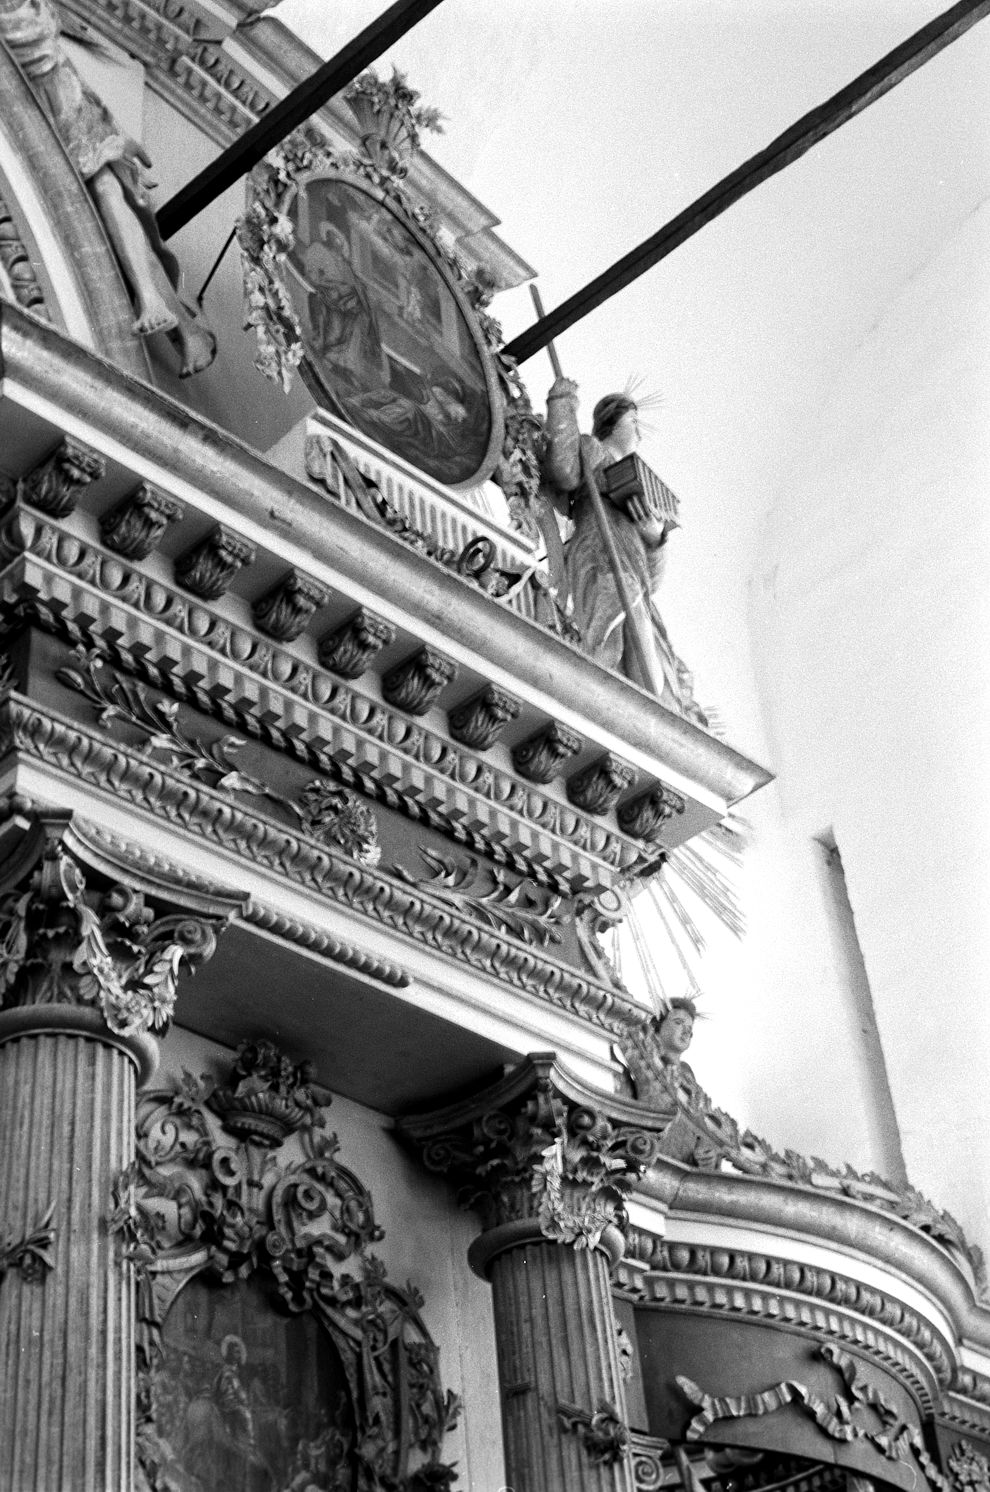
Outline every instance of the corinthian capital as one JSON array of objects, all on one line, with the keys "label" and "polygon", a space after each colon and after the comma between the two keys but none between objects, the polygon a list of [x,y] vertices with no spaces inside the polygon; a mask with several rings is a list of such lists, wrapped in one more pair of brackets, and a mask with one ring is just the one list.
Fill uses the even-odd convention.
[{"label": "corinthian capital", "polygon": [[624,1221],[623,1196],[631,1181],[657,1156],[665,1116],[645,1113],[629,1102],[587,1087],[548,1053],[530,1056],[506,1078],[472,1098],[433,1112],[408,1116],[398,1125],[400,1136],[417,1150],[428,1169],[448,1174],[458,1187],[463,1201],[477,1210],[486,1231],[472,1252],[472,1263],[481,1269],[494,1252],[535,1236],[580,1248],[601,1247],[618,1258]]},{"label": "corinthian capital", "polygon": [[67,814],[26,815],[15,809],[0,829],[0,851],[7,849],[0,871],[0,1011],[42,1006],[78,1007],[98,1012],[110,1032],[121,1038],[162,1031],[172,1018],[180,974],[197,968],[212,956],[225,918],[196,916],[150,904],[143,891],[86,866],[83,840]]}]

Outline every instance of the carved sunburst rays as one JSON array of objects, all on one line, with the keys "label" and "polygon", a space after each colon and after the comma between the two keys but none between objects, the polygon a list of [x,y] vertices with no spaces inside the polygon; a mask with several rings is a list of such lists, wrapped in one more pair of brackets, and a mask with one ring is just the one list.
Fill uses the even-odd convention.
[{"label": "carved sunburst rays", "polygon": [[647,883],[627,887],[628,906],[624,926],[616,932],[614,958],[633,993],[645,993],[659,1013],[668,1007],[671,999],[685,994],[695,999],[704,996],[699,974],[714,924],[722,927],[741,940],[746,928],[736,884],[749,832],[747,821],[730,811],[724,820],[695,837],[692,841],[669,852],[661,869]]}]

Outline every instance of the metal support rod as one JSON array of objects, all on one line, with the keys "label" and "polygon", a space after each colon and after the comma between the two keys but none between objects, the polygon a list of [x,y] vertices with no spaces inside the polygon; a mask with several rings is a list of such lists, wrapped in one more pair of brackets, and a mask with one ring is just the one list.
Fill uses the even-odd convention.
[{"label": "metal support rod", "polygon": [[166,203],[156,215],[161,238],[168,239],[257,164],[277,144],[310,117],[439,4],[442,0],[399,0],[267,112],[216,159]]},{"label": "metal support rod", "polygon": [[502,353],[522,363],[660,261],[750,191],[804,155],[811,148],[875,102],[990,13],[990,0],[962,0],[911,36],[830,99],[805,115],[762,151],[736,169],[657,232],[505,346]]}]

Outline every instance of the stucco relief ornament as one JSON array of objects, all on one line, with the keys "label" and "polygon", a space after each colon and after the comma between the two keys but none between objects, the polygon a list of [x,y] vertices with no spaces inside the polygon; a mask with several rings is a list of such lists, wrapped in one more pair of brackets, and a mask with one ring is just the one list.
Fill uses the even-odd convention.
[{"label": "stucco relief ornament", "polygon": [[[246,325],[258,335],[257,368],[288,391],[297,368],[329,407],[438,480],[450,484],[474,483],[491,474],[505,491],[515,526],[536,538],[533,513],[540,477],[534,442],[542,423],[534,414],[514,362],[502,356],[502,331],[485,310],[492,288],[484,275],[468,269],[450,246],[431,209],[411,203],[399,183],[422,129],[435,127],[437,114],[421,105],[400,74],[384,82],[369,73],[355,83],[347,100],[364,133],[361,152],[338,150],[310,126],[284,140],[253,173],[251,201],[237,228],[244,273]],[[388,358],[385,347],[397,341],[406,348],[403,367]]]},{"label": "stucco relief ornament", "polygon": [[172,1018],[180,973],[210,959],[216,945],[216,933],[207,921],[185,916],[156,917],[141,895],[119,885],[94,900],[77,863],[57,844],[49,844],[25,890],[9,893],[0,903],[0,925],[5,929],[0,949],[0,1006],[65,1003],[99,1008],[111,1032],[126,1037],[164,1028]]},{"label": "stucco relief ornament", "polygon": [[958,1441],[949,1455],[947,1464],[954,1492],[990,1492],[990,1462],[986,1457],[964,1442]]},{"label": "stucco relief ornament", "polygon": [[141,337],[165,331],[179,352],[181,378],[203,371],[215,358],[216,342],[212,332],[180,294],[181,276],[178,260],[161,239],[148,192],[155,185],[150,175],[151,163],[141,144],[124,134],[101,100],[81,78],[61,43],[58,11],[51,0],[0,0],[0,36],[32,85],[65,150],[86,183],[131,292],[136,318],[132,330]]},{"label": "stucco relief ornament", "polygon": [[[135,1267],[137,1286],[137,1454],[145,1484],[153,1492],[173,1492],[193,1469],[189,1435],[215,1407],[224,1408],[217,1377],[202,1382],[183,1423],[182,1406],[190,1403],[190,1384],[184,1375],[185,1337],[170,1337],[171,1308],[206,1283],[221,1315],[247,1298],[265,1302],[256,1326],[276,1340],[295,1319],[312,1316],[339,1356],[343,1373],[334,1396],[319,1400],[318,1375],[306,1389],[307,1402],[289,1402],[276,1384],[277,1436],[300,1490],[303,1470],[313,1473],[312,1486],[447,1492],[456,1479],[455,1468],[440,1458],[444,1439],[459,1417],[459,1401],[440,1384],[437,1349],[420,1315],[424,1301],[412,1286],[394,1286],[372,1247],[383,1237],[368,1189],[339,1159],[339,1142],[326,1123],[330,1094],[316,1082],[311,1064],[294,1062],[267,1039],[242,1045],[230,1070],[217,1077],[184,1073],[172,1088],[142,1092],[138,1102],[135,1164],[118,1178],[110,1227]],[[224,1326],[211,1338],[207,1322],[199,1346],[213,1362],[243,1353],[243,1342]],[[327,1451],[305,1466],[309,1449]],[[310,1431],[299,1429],[308,1413]]]}]

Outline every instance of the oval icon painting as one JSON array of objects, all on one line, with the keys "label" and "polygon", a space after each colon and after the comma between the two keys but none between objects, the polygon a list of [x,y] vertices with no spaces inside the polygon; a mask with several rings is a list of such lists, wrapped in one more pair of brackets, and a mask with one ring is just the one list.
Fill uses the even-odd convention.
[{"label": "oval icon painting", "polygon": [[302,180],[288,209],[296,241],[287,263],[287,282],[304,336],[303,371],[315,397],[366,435],[436,479],[451,486],[475,483],[489,475],[498,453],[499,436],[494,385],[487,358],[463,297],[451,284],[431,246],[370,189],[331,173]]}]

